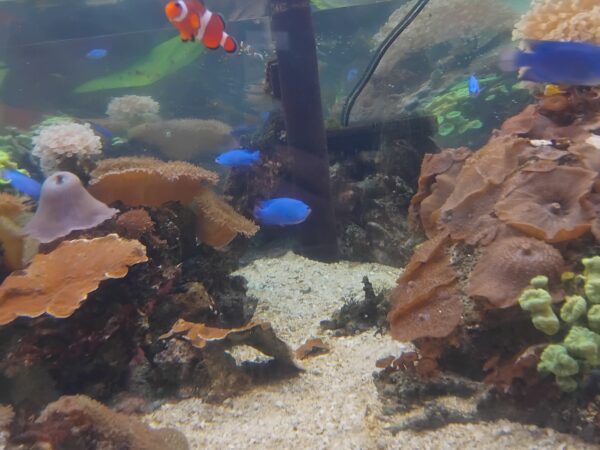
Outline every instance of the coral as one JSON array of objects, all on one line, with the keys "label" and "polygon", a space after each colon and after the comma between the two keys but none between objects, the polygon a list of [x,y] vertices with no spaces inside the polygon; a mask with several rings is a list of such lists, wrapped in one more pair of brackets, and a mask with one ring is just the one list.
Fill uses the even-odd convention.
[{"label": "coral", "polygon": [[[550,294],[547,290],[548,278],[544,276],[537,276],[537,282],[531,281],[535,287],[536,283],[539,287],[524,290],[518,300],[518,302],[521,308],[531,313],[533,323],[536,328],[548,335],[552,335],[557,333],[560,326],[559,321],[552,308],[552,298]],[[569,314],[565,309],[565,315],[569,316]]]},{"label": "coral", "polygon": [[546,275],[550,281],[550,286],[557,286],[561,270],[564,268],[564,262],[560,252],[551,246],[537,239],[522,237],[507,237],[496,241],[485,248],[470,276],[467,294],[472,297],[485,299],[497,308],[505,308],[516,304],[522,291],[529,283],[532,277],[539,275]]},{"label": "coral", "polygon": [[214,328],[201,323],[194,323],[179,319],[173,326],[169,332],[161,336],[160,339],[166,339],[175,336],[181,336],[195,347],[202,349],[213,344],[218,344],[227,348],[237,345],[243,344],[251,346],[263,353],[287,364],[294,365],[291,351],[285,343],[277,337],[269,322],[263,322],[253,321],[239,328],[232,329],[224,328]]},{"label": "coral", "polygon": [[146,210],[142,209],[133,209],[120,214],[116,221],[116,224],[120,234],[127,238],[138,239],[145,233],[152,232],[154,226],[154,222]]},{"label": "coral", "polygon": [[561,166],[547,172],[522,172],[515,176],[505,187],[507,193],[501,200],[496,203],[495,211],[499,219],[530,236],[552,243],[573,240],[590,230],[593,212],[584,208],[583,199],[590,193],[597,173],[582,168]]},{"label": "coral", "polygon": [[169,201],[179,201],[185,204],[189,203],[209,185],[217,184],[218,176],[214,173],[189,163],[177,161],[165,162],[152,158],[136,157],[107,159],[100,162],[91,174],[91,180],[89,184],[89,190],[92,195],[108,204],[119,201],[131,206],[151,206],[158,207]]},{"label": "coral", "polygon": [[47,178],[42,187],[41,195],[38,207],[34,216],[24,227],[24,232],[41,243],[47,243],[64,236],[75,230],[83,230],[92,228],[109,219],[118,211],[109,207],[92,197],[85,189],[76,175],[68,172],[57,172]]},{"label": "coral", "polygon": [[296,358],[300,360],[307,359],[307,358],[329,353],[330,347],[326,344],[319,338],[313,338],[308,340],[297,349],[296,348],[295,354]]},{"label": "coral", "polygon": [[87,297],[89,293],[97,289],[102,280],[126,277],[129,266],[147,261],[145,247],[137,241],[120,239],[115,233],[101,238],[65,241],[49,254],[39,254],[34,257],[32,263],[26,270],[9,274],[0,287],[0,325],[4,325],[19,317],[36,317],[46,313],[52,316],[61,318],[70,316]]},{"label": "coral", "polygon": [[[187,450],[189,446],[185,437],[182,433],[174,429],[152,429],[134,417],[115,412],[102,404],[88,397],[81,395],[75,396],[64,396],[46,406],[36,421],[24,435],[22,439],[29,443],[34,444],[32,448],[93,448],[112,450],[122,449],[139,450]],[[29,442],[32,438],[36,442]]]},{"label": "coral", "polygon": [[8,428],[14,416],[14,412],[11,406],[0,405],[0,433]]},{"label": "coral", "polygon": [[45,175],[49,175],[59,170],[69,170],[72,164],[80,165],[88,163],[102,153],[102,145],[100,137],[96,136],[88,123],[84,125],[72,122],[64,122],[40,127],[33,139],[32,155],[39,159],[41,168]]},{"label": "coral", "polygon": [[13,270],[22,269],[31,259],[37,251],[37,243],[33,240],[24,235],[22,228],[23,223],[28,220],[30,216],[29,209],[23,197],[18,197],[5,193],[0,193],[0,243],[2,244],[3,256],[3,263],[6,268]]},{"label": "coral", "polygon": [[586,258],[582,259],[582,263],[585,267],[583,275],[585,279],[584,290],[586,296],[590,303],[595,304],[600,304],[600,257],[593,257],[591,258]]},{"label": "coral", "polygon": [[600,6],[596,0],[534,0],[529,11],[524,14],[515,26],[513,33],[513,40],[543,40],[592,42],[600,45]]},{"label": "coral", "polygon": [[160,119],[159,113],[160,107],[159,103],[149,96],[125,95],[126,96],[112,98],[109,102],[106,113],[111,121],[121,123],[126,129],[143,123],[155,121]]},{"label": "coral", "polygon": [[169,159],[190,161],[199,158],[213,156],[236,145],[236,140],[231,135],[232,130],[230,126],[218,120],[190,119],[174,119],[142,124],[129,130],[128,137],[158,148],[162,155]]},{"label": "coral", "polygon": [[201,45],[181,45],[179,35],[156,46],[145,56],[124,70],[85,82],[74,90],[75,93],[88,93],[106,90],[145,86],[150,85],[176,72],[191,63],[205,52],[205,48]]},{"label": "coral", "polygon": [[463,309],[461,300],[457,295],[455,286],[457,279],[457,275],[450,263],[450,258],[446,253],[447,235],[439,234],[438,236],[422,244],[417,248],[405,270],[398,280],[397,285],[391,295],[391,309],[388,315],[392,335],[395,339],[403,341],[413,340],[422,337],[443,337],[449,335],[459,323]]},{"label": "coral", "polygon": [[197,237],[201,241],[216,248],[222,248],[231,242],[238,233],[250,238],[258,231],[259,227],[249,220],[239,214],[227,203],[210,190],[205,190],[197,195],[193,201],[193,208],[197,216]]}]

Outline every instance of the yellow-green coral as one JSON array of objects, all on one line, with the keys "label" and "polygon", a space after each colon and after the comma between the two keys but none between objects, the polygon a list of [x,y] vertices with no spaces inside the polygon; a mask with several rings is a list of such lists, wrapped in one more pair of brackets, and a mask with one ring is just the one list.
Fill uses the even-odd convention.
[{"label": "yellow-green coral", "polygon": [[530,282],[531,288],[525,289],[519,299],[520,306],[531,313],[533,325],[539,330],[549,335],[556,335],[561,329],[565,330],[560,334],[562,342],[548,344],[542,353],[537,367],[540,373],[554,373],[557,385],[565,392],[575,391],[591,370],[600,367],[600,255],[581,260],[584,267],[583,275],[570,272],[562,273],[561,281],[565,290],[571,294],[566,296],[560,310],[560,318],[564,323],[562,327],[552,307],[552,298],[548,290],[548,279],[544,276],[535,277]]}]

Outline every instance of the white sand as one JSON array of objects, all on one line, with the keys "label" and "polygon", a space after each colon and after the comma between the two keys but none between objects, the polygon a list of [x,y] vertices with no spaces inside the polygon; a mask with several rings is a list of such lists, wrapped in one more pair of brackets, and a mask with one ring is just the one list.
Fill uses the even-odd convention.
[{"label": "white sand", "polygon": [[[407,346],[370,331],[348,338],[332,338],[329,332],[321,333],[318,324],[351,298],[363,299],[362,277],[367,274],[376,291],[383,287],[392,287],[399,273],[399,269],[375,264],[359,264],[346,262],[331,264],[317,263],[290,253],[280,258],[259,259],[237,273],[248,278],[250,294],[260,299],[255,317],[270,321],[279,336],[295,348],[311,337],[320,337],[331,346],[331,353],[302,361],[301,365],[306,371],[295,378],[256,388],[221,405],[206,404],[201,399],[192,399],[164,406],[146,417],[146,421],[155,427],[175,427],[185,433],[193,449],[420,449],[585,449],[600,448],[550,430],[503,421],[486,424],[451,425],[438,430],[417,433],[405,431],[393,436],[384,428],[393,424],[393,418],[381,414],[381,407],[372,378],[376,359],[392,354],[397,355]],[[246,356],[251,353],[242,348],[235,356]]]}]

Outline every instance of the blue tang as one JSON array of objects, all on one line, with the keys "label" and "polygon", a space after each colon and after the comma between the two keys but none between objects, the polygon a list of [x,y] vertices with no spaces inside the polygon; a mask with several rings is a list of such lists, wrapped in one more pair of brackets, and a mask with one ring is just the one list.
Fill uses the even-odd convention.
[{"label": "blue tang", "polygon": [[9,168],[2,169],[1,177],[10,181],[11,185],[20,192],[31,197],[36,200],[39,200],[41,189],[41,183],[22,173],[17,170]]},{"label": "blue tang", "polygon": [[509,71],[525,68],[521,76],[522,80],[541,83],[562,84],[581,86],[593,86],[600,85],[600,46],[593,44],[578,42],[540,41],[527,41],[530,51],[523,51],[516,49],[509,49],[502,54],[499,66],[502,70]]},{"label": "blue tang", "polygon": [[299,224],[305,221],[311,212],[311,208],[306,204],[299,200],[291,198],[276,198],[260,202],[254,209],[254,215],[258,222],[263,225],[278,225],[282,226]]},{"label": "blue tang", "polygon": [[101,59],[105,57],[108,53],[108,50],[101,48],[90,50],[87,54],[86,52],[86,57],[89,59]]},{"label": "blue tang", "polygon": [[220,154],[215,160],[218,164],[231,167],[249,166],[256,162],[260,160],[260,151],[254,151],[243,149],[235,149],[224,153]]},{"label": "blue tang", "polygon": [[471,75],[469,78],[468,83],[468,87],[469,95],[472,96],[477,96],[480,92],[481,91],[478,79],[474,76],[476,75]]}]

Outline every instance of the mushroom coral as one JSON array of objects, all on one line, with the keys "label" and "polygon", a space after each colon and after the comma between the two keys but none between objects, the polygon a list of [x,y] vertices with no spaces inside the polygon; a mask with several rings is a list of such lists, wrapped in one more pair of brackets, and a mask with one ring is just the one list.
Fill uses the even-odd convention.
[{"label": "mushroom coral", "polygon": [[482,298],[490,302],[494,307],[503,308],[515,305],[523,289],[527,287],[534,276],[541,275],[547,276],[550,281],[551,286],[556,284],[565,265],[560,252],[549,244],[533,238],[525,237],[507,237],[497,240],[485,248],[470,276],[467,294],[474,298]]},{"label": "mushroom coral", "polygon": [[587,169],[575,167],[559,166],[548,172],[530,171],[522,171],[511,180],[506,187],[506,192],[503,197],[496,205],[496,214],[500,220],[530,236],[552,243],[576,239],[590,229],[594,212],[583,204],[583,200],[590,193],[597,174]]},{"label": "mushroom coral", "polygon": [[397,285],[391,295],[392,308],[388,314],[392,336],[397,340],[408,341],[423,337],[444,337],[451,333],[460,320],[463,308],[462,303],[456,292],[457,275],[450,262],[450,257],[445,253],[449,236],[441,233],[434,238],[422,244],[417,248],[405,270],[398,280]]},{"label": "mushroom coral", "polygon": [[204,190],[207,185],[215,185],[219,178],[215,173],[189,163],[180,161],[164,162],[154,158],[138,157],[123,157],[100,161],[96,168],[91,174],[91,180],[89,184],[89,190],[92,195],[108,204],[119,201],[131,206],[145,206],[158,207],[169,201],[179,201],[185,204],[190,203],[194,197]]},{"label": "mushroom coral", "polygon": [[197,236],[199,240],[213,247],[218,248],[224,247],[232,241],[238,233],[248,237],[252,236],[258,231],[259,227],[251,221],[242,216],[238,213],[227,203],[213,192],[207,189],[197,195],[194,199],[193,204],[193,208],[197,216]]},{"label": "mushroom coral", "polygon": [[544,40],[567,41],[580,41],[600,44],[600,5],[597,0],[534,0],[529,11],[523,15],[516,25],[513,34],[513,40]]},{"label": "mushroom coral", "polygon": [[145,248],[139,241],[122,239],[114,233],[100,238],[90,239],[80,239],[62,242],[56,249],[49,253],[36,255],[27,269],[11,273],[0,286],[0,325],[4,325],[20,317],[37,317],[45,313],[58,318],[69,317],[87,297],[89,293],[97,289],[102,280],[125,277],[130,266],[147,261]]},{"label": "mushroom coral", "polygon": [[236,140],[231,136],[231,126],[217,120],[189,119],[175,119],[141,124],[129,130],[128,137],[132,139],[136,139],[147,144],[156,146],[164,156],[170,159],[188,161],[204,155],[214,155],[237,144]]},{"label": "mushroom coral", "polygon": [[41,243],[51,242],[58,238],[68,235],[71,231],[93,228],[113,216],[118,210],[109,207],[92,197],[85,189],[77,176],[69,172],[56,172],[45,180],[42,186],[41,195],[38,207],[34,216],[24,227],[24,232]]}]

